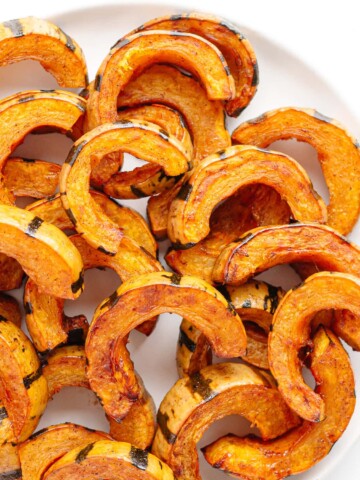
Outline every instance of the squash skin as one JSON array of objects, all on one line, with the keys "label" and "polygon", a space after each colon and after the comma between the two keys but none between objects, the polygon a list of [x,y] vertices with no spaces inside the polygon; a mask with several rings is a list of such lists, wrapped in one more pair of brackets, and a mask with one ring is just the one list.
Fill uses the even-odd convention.
[{"label": "squash skin", "polygon": [[294,139],[311,144],[317,151],[319,160],[329,192],[330,200],[328,207],[328,225],[344,235],[350,232],[358,219],[360,211],[360,152],[358,143],[339,122],[325,116],[313,109],[306,109],[294,107],[287,107],[267,112],[259,117],[240,125],[232,134],[233,143],[255,145],[264,149],[276,140]]},{"label": "squash skin", "polygon": [[28,17],[7,21],[0,24],[0,66],[4,66],[12,63],[30,59],[39,61],[43,68],[54,76],[60,86],[73,88],[86,87],[88,80],[86,61],[83,53],[79,45],[67,34],[59,27],[51,22],[46,20],[34,17]]},{"label": "squash skin", "polygon": [[138,388],[132,363],[126,350],[124,340],[132,329],[154,315],[166,312],[176,313],[185,317],[204,333],[216,354],[223,357],[231,357],[244,354],[246,346],[246,336],[242,322],[223,296],[207,283],[195,277],[181,276],[167,272],[142,275],[123,283],[121,287],[97,308],[86,341],[85,349],[88,362],[87,373],[91,387],[99,396],[108,415],[116,420],[121,420],[138,396]]},{"label": "squash skin", "polygon": [[326,407],[326,418],[321,422],[317,423],[305,421],[298,427],[278,439],[267,441],[246,437],[241,439],[235,436],[225,436],[202,450],[206,460],[214,467],[226,471],[235,477],[250,480],[279,480],[291,475],[306,471],[330,453],[333,446],[345,430],[354,410],[355,402],[354,379],[348,356],[336,336],[324,327],[320,327],[314,338],[314,351],[310,354],[311,362],[310,367],[317,383],[316,391],[324,400]]},{"label": "squash skin", "polygon": [[272,187],[286,200],[296,220],[326,223],[326,206],[313,189],[310,181],[304,169],[291,158],[283,154],[261,150],[251,146],[234,146],[209,156],[194,169],[189,179],[182,187],[170,208],[168,224],[168,231],[169,237],[173,243],[185,246],[189,246],[200,241],[208,235],[210,230],[209,222],[211,213],[218,203],[230,197],[241,187],[255,183],[261,183]]}]

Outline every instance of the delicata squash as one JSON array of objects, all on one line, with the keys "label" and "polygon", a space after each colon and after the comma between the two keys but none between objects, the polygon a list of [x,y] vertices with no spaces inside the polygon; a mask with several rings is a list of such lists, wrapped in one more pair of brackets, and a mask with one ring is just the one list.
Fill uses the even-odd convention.
[{"label": "delicata squash", "polygon": [[348,356],[338,339],[332,332],[321,326],[313,341],[313,349],[309,357],[311,370],[315,378],[317,386],[315,391],[321,396],[325,405],[326,416],[322,422],[313,422],[305,421],[300,425],[277,439],[266,441],[260,439],[248,437],[241,438],[230,435],[224,437],[203,449],[206,460],[214,467],[225,471],[233,476],[253,480],[277,480],[306,471],[326,456],[345,430],[353,413],[355,405],[354,379]]},{"label": "delicata squash", "polygon": [[[264,148],[268,146],[275,141],[295,138],[299,141],[308,143],[316,149],[320,163],[329,192],[330,199],[328,207],[328,219],[327,224],[342,234],[348,234],[352,229],[358,218],[360,211],[360,152],[358,142],[345,129],[340,123],[333,119],[327,117],[314,109],[307,109],[288,107],[267,112],[259,117],[242,124],[233,132],[232,137],[233,141],[238,144],[249,144]],[[347,172],[342,175],[338,172]]]},{"label": "delicata squash", "polygon": [[235,82],[235,94],[233,99],[226,102],[226,107],[227,113],[231,116],[238,116],[249,103],[255,94],[259,79],[257,62],[255,54],[250,43],[238,29],[235,25],[229,23],[223,19],[201,13],[194,13],[177,14],[166,17],[162,17],[154,19],[137,28],[134,33],[152,30],[166,30],[191,33],[199,36],[205,38],[219,49],[224,56]]},{"label": "delicata squash", "polygon": [[111,479],[126,480],[130,479],[137,480],[176,480],[170,468],[156,457],[145,450],[139,449],[128,443],[102,440],[90,443],[72,450],[63,456],[48,469],[43,476],[43,480],[58,480],[68,478],[75,480],[81,480],[85,478],[88,480],[94,480],[98,479],[100,474],[104,478]]},{"label": "delicata squash", "polygon": [[294,262],[307,262],[316,264],[318,269],[342,272],[360,276],[360,251],[358,247],[329,227],[322,225],[297,223],[289,225],[264,227],[260,227],[250,231],[236,242],[230,244],[222,250],[215,263],[212,276],[214,281],[219,284],[238,285],[243,283],[253,276],[277,265]]},{"label": "delicata squash", "polygon": [[360,281],[357,277],[347,274],[331,272],[320,272],[310,277],[301,285],[286,294],[275,313],[272,328],[269,337],[269,362],[271,370],[278,383],[279,389],[289,406],[303,418],[309,421],[315,422],[322,421],[327,414],[325,402],[320,395],[313,392],[305,383],[301,376],[302,358],[301,352],[305,353],[305,362],[307,352],[311,351],[313,347],[309,332],[309,327],[312,316],[321,310],[334,309],[347,309],[357,316],[360,316]]},{"label": "delicata squash", "polygon": [[[27,134],[39,127],[46,126],[55,127],[70,134],[75,125],[85,112],[86,107],[86,103],[84,99],[70,92],[62,91],[41,91],[35,90],[21,92],[1,100],[0,105],[0,168],[3,172],[3,168],[9,156],[22,141]],[[0,202],[9,204],[13,204],[13,197],[6,189],[4,185],[4,176],[2,172],[0,179]]]},{"label": "delicata squash", "polygon": [[0,292],[0,319],[3,318],[13,323],[20,329],[22,316],[19,305],[16,299],[7,294]]},{"label": "delicata squash", "polygon": [[131,330],[146,320],[161,313],[170,312],[185,316],[191,323],[205,334],[215,353],[222,357],[231,357],[244,354],[246,347],[246,335],[241,321],[232,307],[222,295],[207,283],[195,277],[181,276],[167,272],[144,274],[127,281],[97,308],[87,336],[85,349],[88,362],[87,373],[91,387],[101,399],[104,408],[108,415],[116,420],[120,420],[127,412],[138,395],[138,390],[132,364],[125,346],[124,341]]},{"label": "delicata squash", "polygon": [[[1,415],[0,432],[4,435],[4,429],[1,424],[3,420],[9,419],[16,443],[27,439],[35,429],[47,404],[48,394],[47,384],[42,372],[42,368],[34,347],[22,331],[11,322],[4,318],[0,322],[0,399],[2,404]],[[14,439],[1,438],[1,443]]]},{"label": "delicata squash", "polygon": [[12,63],[30,59],[39,61],[44,68],[46,70],[53,75],[61,87],[66,87],[77,88],[86,86],[88,82],[86,62],[82,51],[78,44],[67,34],[59,27],[49,21],[34,17],[25,17],[27,18],[15,19],[0,23],[0,66],[4,66]]},{"label": "delicata squash", "polygon": [[158,427],[152,448],[152,452],[169,465],[178,480],[200,480],[198,460],[196,445],[208,427],[214,422],[228,415],[235,414],[244,416],[254,426],[259,428],[261,436],[265,439],[274,438],[299,424],[299,419],[286,404],[277,390],[256,370],[244,365],[228,363],[223,363],[204,368],[191,376],[186,376],[175,384],[163,399],[158,412]]},{"label": "delicata squash", "polygon": [[[30,212],[12,206],[0,205],[0,251],[18,260],[24,270],[39,287],[41,291],[66,299],[76,299],[83,290],[83,264],[80,254],[63,232],[56,227],[43,221],[40,217],[35,216]],[[43,268],[39,269],[39,260],[46,258],[47,262],[41,264]]]},{"label": "delicata squash", "polygon": [[60,191],[63,205],[79,233],[94,247],[110,255],[116,254],[123,235],[119,228],[103,211],[92,198],[89,191],[91,170],[100,160],[105,155],[114,151],[123,151],[162,166],[166,174],[175,176],[185,172],[191,167],[190,158],[184,150],[183,145],[174,138],[164,134],[161,128],[156,125],[143,122],[125,120],[111,124],[101,125],[87,133],[74,144],[62,169],[60,180]]},{"label": "delicata squash", "polygon": [[95,79],[94,91],[90,94],[89,101],[92,106],[90,114],[96,116],[89,123],[93,125],[116,121],[117,115],[117,98],[134,76],[153,64],[160,63],[170,63],[193,73],[200,79],[210,100],[229,100],[235,95],[234,81],[224,57],[214,45],[203,38],[193,34],[158,30],[153,30],[139,33],[122,38],[114,45],[98,70]]},{"label": "delicata squash", "polygon": [[269,152],[250,146],[233,146],[209,156],[194,168],[190,177],[182,186],[170,208],[168,228],[169,237],[174,243],[189,247],[206,237],[210,230],[209,221],[212,210],[223,200],[227,199],[243,186],[255,183],[265,184],[275,189],[288,204],[294,218],[298,220],[324,223],[326,219],[326,206],[313,189],[310,181],[304,169],[292,159],[286,155],[275,152]]}]

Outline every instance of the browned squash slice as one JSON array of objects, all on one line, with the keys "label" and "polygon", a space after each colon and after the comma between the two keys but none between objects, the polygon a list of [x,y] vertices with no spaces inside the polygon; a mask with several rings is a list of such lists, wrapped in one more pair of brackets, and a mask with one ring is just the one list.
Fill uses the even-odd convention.
[{"label": "browned squash slice", "polygon": [[224,57],[214,45],[203,38],[193,34],[158,30],[143,32],[122,38],[114,45],[100,66],[95,79],[94,90],[90,92],[89,101],[91,108],[88,113],[91,117],[88,122],[92,126],[117,120],[117,98],[134,77],[153,64],[162,63],[168,63],[173,64],[194,74],[200,79],[207,93],[208,98],[212,100],[228,100],[234,97],[235,92],[234,81]]},{"label": "browned squash slice", "polygon": [[[0,205],[0,251],[18,260],[24,270],[39,287],[40,291],[66,299],[76,299],[83,290],[83,265],[80,254],[65,234],[56,227],[43,221],[40,217],[34,215],[30,212],[12,206]],[[48,260],[43,262],[44,257]],[[41,262],[41,268],[38,267]]]},{"label": "browned squash slice", "polygon": [[[65,387],[81,387],[91,389],[86,374],[86,360],[84,348],[80,346],[65,346],[56,349],[47,357],[46,364],[43,369],[43,373],[48,383],[49,399]],[[125,441],[131,443],[139,448],[148,448],[151,444],[154,438],[156,422],[155,417],[155,406],[152,398],[146,390],[141,379],[138,375],[137,377],[140,387],[140,395],[139,400],[134,403],[126,416],[121,423],[117,423],[113,420],[109,418],[110,428],[110,434],[112,438],[118,441]]]},{"label": "browned squash slice", "polygon": [[241,239],[237,243],[233,243],[224,248],[216,261],[213,271],[213,281],[222,284],[238,285],[246,282],[249,278],[270,268],[280,264],[295,262],[306,262],[316,264],[318,270],[336,271],[360,275],[360,251],[358,247],[329,227],[323,225],[309,224],[293,224],[281,226],[261,227],[249,232]]},{"label": "browned squash slice", "polygon": [[50,426],[37,432],[28,440],[20,445],[19,451],[22,473],[22,480],[41,480],[43,476],[50,466],[71,450],[93,442],[104,440],[111,440],[110,436],[103,432],[91,430],[79,425],[69,423]]},{"label": "browned squash slice", "polygon": [[[15,94],[0,101],[0,170],[2,171],[9,156],[22,141],[27,134],[39,127],[46,126],[51,126],[71,134],[73,127],[85,112],[86,104],[84,99],[72,93],[64,91],[26,91]],[[13,198],[6,189],[4,185],[4,177],[1,173],[0,182],[0,201],[3,203],[13,203]]]},{"label": "browned squash slice", "polygon": [[[285,293],[282,289],[260,281],[250,280],[245,284],[238,287],[223,286],[220,291],[240,316],[245,326],[247,337],[247,349],[246,354],[242,356],[243,360],[262,369],[269,369],[267,354],[267,339],[275,310]],[[177,349],[177,364],[179,376],[190,375],[197,372],[206,366],[212,364],[212,355],[210,347],[204,335],[189,322],[184,319],[181,324]]]},{"label": "browned squash slice", "polygon": [[331,325],[332,330],[347,343],[351,346],[352,349],[356,351],[360,351],[360,317],[358,317],[349,311],[347,310],[339,310],[334,312],[334,319]]},{"label": "browned squash slice", "polygon": [[10,158],[6,163],[4,170],[4,180],[5,186],[9,192],[13,193],[15,197],[27,196],[35,198],[42,198],[50,196],[54,194],[58,185],[59,177],[61,166],[50,162],[40,160],[20,158]]},{"label": "browned squash slice", "polygon": [[358,317],[360,313],[360,280],[354,276],[340,273],[320,272],[310,277],[299,287],[288,292],[280,304],[274,315],[272,330],[269,336],[269,364],[272,372],[278,383],[279,389],[289,406],[303,418],[312,422],[322,421],[327,414],[324,399],[318,394],[313,392],[304,382],[301,375],[304,353],[309,352],[313,347],[310,335],[310,324],[312,316],[319,311],[329,309],[347,309]]},{"label": "browned squash slice", "polygon": [[59,86],[75,88],[86,86],[88,82],[86,62],[82,51],[79,45],[67,34],[54,24],[46,20],[33,17],[27,17],[7,21],[0,24],[0,66],[4,66],[12,63],[30,59],[39,61],[46,71],[52,74],[58,82]]},{"label": "browned squash slice", "polygon": [[[173,186],[178,177],[168,177],[164,172],[160,166],[149,164],[136,168],[131,171],[115,173],[104,185],[104,190],[107,195],[116,198],[136,198],[153,195],[169,189]],[[185,151],[192,155],[193,148],[190,136],[181,115],[177,111],[163,105],[152,104],[131,108],[118,112],[118,120],[135,120],[151,122],[160,126],[163,130],[164,136],[169,135],[175,138],[183,144]]]},{"label": "browned squash slice", "polygon": [[7,294],[0,292],[0,322],[2,318],[3,319],[7,320],[13,323],[20,329],[22,316],[19,305],[16,299]]},{"label": "browned squash slice", "polygon": [[239,438],[231,435],[221,438],[203,450],[207,461],[214,467],[225,471],[233,476],[253,480],[277,480],[306,471],[326,456],[345,430],[352,415],[355,406],[354,379],[348,356],[336,336],[332,332],[321,327],[314,338],[314,351],[310,354],[311,364],[311,370],[317,382],[316,393],[321,396],[325,404],[326,418],[321,422],[317,423],[305,421],[298,427],[275,440],[267,441],[249,437]]},{"label": "browned squash slice", "polygon": [[0,291],[7,291],[15,289],[20,288],[24,275],[23,269],[18,261],[0,252]]},{"label": "browned squash slice", "polygon": [[43,480],[58,480],[68,478],[75,480],[96,480],[100,476],[109,480],[176,480],[173,474],[168,466],[146,450],[139,449],[129,443],[108,441],[97,441],[70,451],[48,469],[43,476]]},{"label": "browned squash slice", "polygon": [[22,471],[18,451],[18,447],[12,443],[5,443],[0,446],[0,478],[6,480],[22,480]]},{"label": "browned squash slice", "polygon": [[102,125],[87,133],[76,142],[70,152],[66,162],[63,166],[60,178],[60,190],[64,207],[72,220],[76,228],[92,246],[111,255],[117,252],[123,235],[117,224],[111,220],[92,198],[89,191],[91,170],[105,155],[114,151],[123,151],[162,166],[166,174],[175,176],[184,172],[190,168],[190,160],[181,143],[173,137],[163,135],[162,129],[154,124],[124,120],[117,123]]},{"label": "browned squash slice", "polygon": [[170,312],[185,316],[193,325],[204,333],[216,355],[223,357],[231,357],[244,354],[246,347],[246,337],[244,328],[236,313],[223,296],[210,285],[198,278],[162,272],[142,275],[123,283],[119,289],[99,306],[95,313],[86,342],[85,350],[88,361],[87,373],[91,387],[99,396],[108,415],[116,420],[120,420],[127,412],[138,395],[132,362],[125,347],[124,341],[131,330],[146,320],[161,313]]},{"label": "browned squash slice", "polygon": [[219,49],[225,58],[235,82],[235,87],[236,91],[233,99],[226,102],[226,109],[228,114],[232,116],[238,116],[250,102],[256,92],[259,79],[257,62],[255,54],[250,43],[238,29],[236,26],[220,18],[200,13],[188,13],[184,14],[177,14],[166,17],[157,18],[146,23],[134,31],[134,33],[141,32],[147,30],[167,30],[191,33],[199,36],[205,38]]},{"label": "browned squash slice", "polygon": [[215,209],[210,218],[210,232],[208,236],[193,247],[187,249],[175,248],[169,250],[165,257],[166,261],[171,268],[178,273],[198,276],[212,284],[212,271],[216,260],[223,248],[237,239],[246,232],[261,225],[284,224],[289,223],[291,213],[288,205],[273,188],[258,184],[245,187],[226,200]]},{"label": "browned squash slice", "polygon": [[324,223],[326,219],[326,206],[313,189],[310,181],[306,173],[300,165],[288,156],[275,152],[268,152],[249,146],[234,146],[210,156],[194,169],[189,179],[184,183],[170,207],[168,229],[169,238],[176,244],[187,246],[197,243],[208,235],[210,231],[209,222],[212,210],[223,200],[227,199],[243,186],[255,183],[265,184],[275,189],[288,204],[295,220]]},{"label": "browned squash slice", "polygon": [[214,422],[228,415],[235,414],[244,416],[254,426],[259,428],[261,434],[264,439],[274,438],[299,424],[299,419],[288,407],[277,390],[256,370],[244,365],[228,363],[224,363],[204,368],[191,376],[186,376],[175,384],[167,394],[161,403],[158,414],[158,427],[152,448],[152,452],[169,465],[178,480],[200,480],[198,457],[196,449],[196,445],[208,427]]},{"label": "browned squash slice", "polygon": [[[317,150],[319,160],[329,192],[330,200],[328,207],[328,225],[343,234],[349,233],[352,229],[358,218],[360,211],[360,154],[358,142],[347,132],[343,126],[333,119],[326,117],[314,109],[282,108],[264,114],[257,118],[241,125],[234,131],[232,138],[235,143],[256,145],[263,148],[278,140],[294,139],[308,143]],[[346,172],[346,174],[339,174],[339,172]]]},{"label": "browned squash slice", "polygon": [[[42,373],[42,369],[34,347],[22,331],[11,322],[4,318],[0,323],[0,400],[2,404],[2,419],[10,419],[14,437],[16,443],[27,439],[35,429],[47,404],[48,394],[47,383]],[[0,425],[0,432],[4,435],[4,426]],[[9,438],[1,438],[1,443],[9,440]]]}]

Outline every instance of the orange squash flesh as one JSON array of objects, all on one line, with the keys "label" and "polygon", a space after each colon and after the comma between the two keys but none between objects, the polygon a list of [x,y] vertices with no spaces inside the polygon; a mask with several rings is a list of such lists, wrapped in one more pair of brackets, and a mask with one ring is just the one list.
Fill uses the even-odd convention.
[{"label": "orange squash flesh", "polygon": [[46,472],[52,464],[64,455],[70,450],[92,442],[103,440],[111,440],[111,437],[104,432],[96,431],[71,423],[65,423],[51,426],[37,432],[28,440],[20,445],[19,451],[22,473],[22,480],[41,480]]},{"label": "orange squash flesh", "polygon": [[[7,159],[12,152],[23,140],[26,135],[35,129],[42,126],[51,126],[70,133],[73,127],[85,112],[86,104],[84,99],[72,93],[63,91],[53,91],[47,92],[34,90],[36,91],[26,91],[15,94],[0,101],[0,149],[1,153],[0,158],[0,170],[2,171]],[[0,175],[0,201],[3,203],[12,204],[14,200],[5,188],[3,174]]]},{"label": "orange squash flesh", "polygon": [[235,91],[233,78],[230,73],[229,68],[221,52],[211,43],[199,36],[185,33],[156,30],[155,31],[143,32],[122,38],[113,47],[102,63],[97,72],[94,91],[90,93],[89,101],[92,105],[91,114],[95,116],[89,121],[92,126],[116,121],[117,115],[117,98],[134,77],[134,72],[138,74],[153,64],[162,63],[170,63],[193,73],[200,79],[206,90],[209,100],[227,100],[233,98]]},{"label": "orange squash flesh", "polygon": [[54,76],[60,86],[65,87],[77,88],[86,86],[88,82],[86,62],[82,51],[78,44],[67,34],[54,24],[46,20],[33,17],[27,17],[8,21],[0,23],[0,66],[4,66],[12,63],[30,59],[39,61],[44,68]]},{"label": "orange squash flesh", "polygon": [[250,43],[238,29],[235,25],[229,23],[223,19],[201,13],[187,13],[185,14],[174,15],[154,19],[137,28],[134,33],[152,30],[167,30],[191,33],[199,36],[205,38],[219,49],[224,56],[234,79],[236,92],[233,99],[226,102],[226,107],[227,113],[231,116],[238,116],[246,107],[256,93],[258,82],[258,68],[255,54]]},{"label": "orange squash flesh", "polygon": [[22,316],[19,305],[16,299],[7,294],[0,292],[0,319],[3,318],[13,323],[20,328],[21,324]]},{"label": "orange squash flesh", "polygon": [[340,273],[321,272],[310,277],[299,287],[287,293],[275,313],[272,328],[269,337],[269,364],[272,372],[278,383],[279,389],[289,406],[303,418],[312,422],[322,421],[325,417],[326,411],[325,403],[321,396],[313,392],[304,382],[301,375],[302,361],[300,357],[300,352],[313,347],[310,336],[310,323],[314,314],[322,310],[333,309],[347,309],[358,317],[360,313],[360,303],[359,299],[360,281],[357,277]]},{"label": "orange squash flesh", "polygon": [[342,234],[347,234],[351,231],[359,216],[360,210],[360,153],[358,142],[347,132],[343,126],[333,119],[327,117],[315,110],[289,107],[267,112],[255,119],[241,125],[232,133],[232,138],[235,143],[255,145],[264,149],[276,140],[294,139],[308,143],[317,150],[319,160],[329,192],[330,200],[328,207],[328,219],[327,224]]},{"label": "orange squash flesh", "polygon": [[168,466],[156,457],[145,450],[139,449],[129,443],[108,441],[99,441],[71,450],[65,455],[51,466],[43,476],[43,480],[64,480],[69,477],[75,480],[81,480],[85,478],[88,480],[96,480],[100,477],[109,480],[176,480]]},{"label": "orange squash flesh", "polygon": [[171,175],[177,175],[186,171],[190,168],[190,160],[183,148],[182,144],[170,136],[164,135],[160,127],[145,122],[125,121],[102,125],[87,133],[76,142],[70,152],[66,162],[63,166],[60,178],[60,190],[64,207],[68,212],[79,233],[95,248],[99,248],[110,255],[116,253],[120,245],[122,234],[118,227],[99,207],[92,198],[89,192],[90,174],[92,167],[97,163],[107,154],[116,151],[125,151],[143,159],[162,165],[166,174]]},{"label": "orange squash flesh", "polygon": [[0,478],[7,480],[22,480],[22,471],[18,451],[18,447],[11,442],[9,443],[5,443],[0,446]]},{"label": "orange squash flesh", "polygon": [[360,276],[360,265],[359,248],[329,227],[323,225],[309,224],[292,224],[281,226],[261,227],[248,232],[239,242],[231,244],[224,248],[216,261],[212,275],[213,281],[220,284],[237,285],[244,283],[251,277],[277,265],[294,262],[306,262],[316,264],[317,269],[344,272]]},{"label": "orange squash flesh", "polygon": [[314,338],[314,349],[310,356],[311,360],[311,369],[317,383],[316,391],[322,398],[325,404],[326,417],[322,422],[316,423],[305,421],[298,427],[277,439],[268,441],[248,437],[240,438],[230,435],[220,439],[203,449],[206,460],[214,467],[225,471],[234,477],[252,480],[277,480],[306,471],[330,453],[333,446],[345,430],[352,415],[355,404],[354,379],[348,356],[336,336],[332,332],[321,327]]},{"label": "orange squash flesh", "polygon": [[0,291],[7,291],[15,289],[20,288],[23,280],[24,274],[22,267],[18,261],[0,252]]},{"label": "orange squash flesh", "polygon": [[169,465],[178,480],[200,480],[198,457],[196,450],[196,444],[201,438],[206,429],[214,422],[228,415],[235,414],[244,416],[255,426],[259,428],[262,436],[267,439],[276,437],[299,424],[299,419],[288,407],[277,390],[271,386],[265,378],[256,370],[244,365],[227,363],[223,363],[205,368],[190,377],[186,376],[177,382],[167,394],[161,403],[158,414],[158,427],[152,448],[152,452]]},{"label": "orange squash flesh", "polygon": [[210,230],[209,222],[211,213],[218,203],[228,198],[243,186],[255,183],[262,183],[275,189],[288,204],[295,219],[302,221],[309,221],[322,223],[326,222],[326,206],[313,190],[312,185],[305,171],[293,160],[285,155],[274,152],[268,152],[249,146],[234,146],[210,156],[195,168],[187,182],[183,186],[170,206],[168,229],[169,238],[176,244],[191,246],[206,237]]},{"label": "orange squash flesh", "polygon": [[101,399],[105,410],[110,417],[119,420],[126,414],[137,395],[136,383],[134,379],[133,367],[123,341],[131,330],[152,316],[167,312],[172,312],[184,316],[205,334],[215,353],[224,358],[243,354],[246,347],[245,330],[239,318],[222,295],[205,282],[195,277],[180,276],[166,272],[143,275],[127,281],[110,297],[101,304],[96,311],[87,337],[85,349],[88,362],[87,373],[91,387]]}]

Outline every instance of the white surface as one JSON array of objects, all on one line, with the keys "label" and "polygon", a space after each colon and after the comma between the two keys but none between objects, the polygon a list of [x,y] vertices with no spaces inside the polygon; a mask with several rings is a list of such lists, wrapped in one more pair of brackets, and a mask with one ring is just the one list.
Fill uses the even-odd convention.
[{"label": "white surface", "polygon": [[[110,46],[123,34],[144,21],[158,15],[195,7],[199,10],[219,14],[240,25],[255,48],[260,64],[260,84],[258,93],[249,108],[239,120],[233,121],[230,127],[265,110],[288,104],[315,107],[320,111],[343,122],[355,136],[360,137],[360,77],[357,56],[360,37],[355,1],[336,2],[304,0],[300,3],[278,0],[269,1],[252,0],[245,2],[216,1],[178,2],[168,1],[161,7],[152,7],[151,1],[131,2],[131,7],[123,8],[124,2],[113,2],[114,7],[90,8],[86,14],[82,11],[56,16],[60,12],[98,5],[99,0],[79,0],[43,3],[36,1],[2,5],[1,20],[30,15],[52,17],[84,47],[89,64],[91,77]],[[153,336],[146,342],[137,335],[133,340],[132,349],[136,366],[143,376],[150,391],[159,400],[176,378],[174,362],[164,361],[166,354],[173,356],[177,332],[172,318],[170,322],[162,321]],[[360,476],[359,441],[346,455],[341,457],[358,435],[360,423],[359,407],[350,427],[326,459],[308,473],[297,477],[301,480],[333,480],[343,477],[349,480],[358,480]],[[77,394],[75,403],[73,391],[67,391],[53,401],[41,422],[43,426],[52,423],[54,419],[75,421],[85,415],[89,418],[88,405],[92,397],[86,392]],[[13,91],[25,88],[36,87],[39,77],[44,83],[40,87],[51,88],[54,84],[51,78],[35,68],[33,78],[22,76],[23,67],[16,65],[0,71],[1,96],[6,95],[5,86],[11,78]],[[94,306],[114,290],[115,276],[106,273],[106,283],[103,289],[89,289],[76,305],[74,312],[78,313],[86,307]],[[25,152],[35,154],[34,149],[46,151],[52,141],[50,136],[46,143],[39,143],[36,139],[27,141],[21,148]],[[327,195],[319,170],[315,169],[309,172],[320,194]],[[52,160],[64,158],[69,148],[68,140],[61,140],[61,151],[53,151],[53,159],[48,154],[45,158]],[[91,426],[103,428],[103,420],[95,406],[91,408]],[[97,283],[98,271],[86,273],[87,284]],[[153,357],[152,353],[157,345],[162,345],[161,359]],[[221,474],[210,474],[208,469],[206,475],[207,480],[226,478]],[[360,354],[353,356],[360,379]],[[312,152],[301,147],[298,152],[302,158]],[[80,396],[86,405],[86,413],[80,406]],[[357,241],[360,237],[357,228],[354,237]],[[57,415],[61,409],[62,419]],[[79,410],[74,410],[74,402]]]}]

